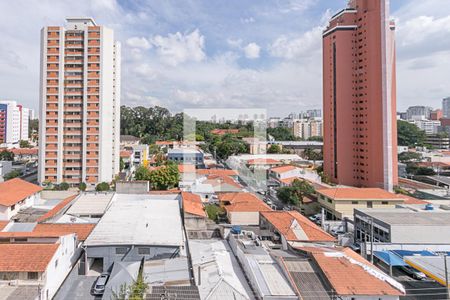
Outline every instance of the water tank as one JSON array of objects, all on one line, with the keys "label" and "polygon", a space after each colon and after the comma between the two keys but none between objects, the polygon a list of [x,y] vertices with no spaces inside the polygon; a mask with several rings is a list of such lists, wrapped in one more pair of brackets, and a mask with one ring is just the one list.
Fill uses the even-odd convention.
[{"label": "water tank", "polygon": [[432,204],[426,204],[425,206],[425,210],[428,211],[434,210],[434,208]]}]

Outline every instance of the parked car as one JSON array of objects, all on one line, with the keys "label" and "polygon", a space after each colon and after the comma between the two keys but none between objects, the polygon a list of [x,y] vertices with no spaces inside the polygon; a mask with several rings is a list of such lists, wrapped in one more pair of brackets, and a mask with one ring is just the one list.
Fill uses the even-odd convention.
[{"label": "parked car", "polygon": [[343,228],[339,227],[337,228],[335,228],[331,229],[331,234],[335,236],[344,234],[346,233]]},{"label": "parked car", "polygon": [[97,279],[92,292],[93,295],[103,295],[105,291],[105,287],[110,275],[108,274],[110,273],[102,273]]},{"label": "parked car", "polygon": [[353,251],[357,252],[360,252],[361,250],[360,245],[359,243],[356,243],[349,245],[349,249],[350,247]]},{"label": "parked car", "polygon": [[310,220],[316,223],[316,222],[321,221],[321,214],[315,214],[317,215],[313,215],[309,217]]},{"label": "parked car", "polygon": [[426,280],[426,278],[427,278],[425,274],[417,270],[410,266],[401,266],[400,269],[405,273],[411,277],[418,280]]}]

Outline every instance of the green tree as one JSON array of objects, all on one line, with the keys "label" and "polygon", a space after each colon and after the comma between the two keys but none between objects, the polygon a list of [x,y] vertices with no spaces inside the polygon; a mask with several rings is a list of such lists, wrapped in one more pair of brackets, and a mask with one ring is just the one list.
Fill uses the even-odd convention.
[{"label": "green tree", "polygon": [[300,140],[294,136],[291,129],[284,127],[277,127],[275,128],[268,128],[267,130],[267,134],[273,137],[275,140],[280,141],[291,141]]},{"label": "green tree", "polygon": [[120,157],[119,165],[120,171],[123,171],[125,167],[125,164],[122,157]]},{"label": "green tree", "polygon": [[131,285],[123,284],[120,287],[119,291],[117,292],[113,292],[112,298],[115,300],[143,300],[145,292],[148,287],[148,284],[144,281],[142,273],[140,270],[137,280],[132,283]]},{"label": "green tree", "polygon": [[277,193],[278,198],[284,203],[292,205],[299,205],[302,200],[304,196],[313,194],[314,190],[313,186],[304,180],[295,179],[292,183],[291,186],[278,188]]},{"label": "green tree", "polygon": [[149,169],[143,166],[139,166],[136,170],[134,174],[135,180],[146,180],[146,181],[150,180],[150,173]]},{"label": "green tree", "polygon": [[407,163],[420,161],[422,158],[422,153],[412,152],[406,151],[408,152],[403,152],[399,154],[398,155],[398,160],[403,163]]},{"label": "green tree", "polygon": [[32,148],[31,143],[30,145],[29,141],[25,140],[20,140],[19,143],[19,147],[22,148]]},{"label": "green tree", "polygon": [[86,183],[82,182],[79,184],[79,189],[80,191],[84,191],[88,188],[87,187]]},{"label": "green tree", "polygon": [[436,174],[434,170],[432,168],[422,167],[418,167],[416,170],[415,175],[419,175],[432,176]]},{"label": "green tree", "polygon": [[178,167],[175,163],[167,162],[166,165],[161,166],[153,171],[150,171],[149,178],[150,184],[152,189],[159,190],[167,190],[178,186],[180,178]]},{"label": "green tree", "polygon": [[304,157],[308,160],[314,161],[319,160],[323,160],[323,154],[322,152],[318,152],[311,148],[306,148],[303,153]]},{"label": "green tree", "polygon": [[267,149],[267,153],[272,154],[277,154],[282,153],[282,150],[280,146],[281,145],[273,144]]},{"label": "green tree", "polygon": [[8,180],[21,176],[21,172],[17,170],[14,170],[10,172],[5,175],[4,178],[5,181]]},{"label": "green tree", "polygon": [[96,191],[109,191],[110,189],[110,187],[108,183],[106,182],[102,182],[98,184],[97,183],[96,189],[95,187]]},{"label": "green tree", "polygon": [[403,120],[397,120],[397,131],[398,145],[403,146],[415,147],[416,146],[423,146],[425,141],[426,136],[425,131],[421,130],[415,125]]},{"label": "green tree", "polygon": [[323,141],[323,137],[321,136],[312,136],[308,138],[308,141]]},{"label": "green tree", "polygon": [[14,155],[13,153],[6,150],[4,150],[0,152],[0,161],[13,161],[14,159]]},{"label": "green tree", "polygon": [[54,185],[54,190],[63,191],[64,191],[68,190],[70,186],[69,185],[68,183],[64,182],[61,183],[56,185]]}]

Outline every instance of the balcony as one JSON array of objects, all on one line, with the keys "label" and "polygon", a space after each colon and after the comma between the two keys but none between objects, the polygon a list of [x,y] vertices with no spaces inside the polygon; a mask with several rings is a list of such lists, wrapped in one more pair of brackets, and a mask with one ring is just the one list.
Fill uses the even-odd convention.
[{"label": "balcony", "polygon": [[49,39],[59,39],[59,32],[48,32],[47,37]]},{"label": "balcony", "polygon": [[65,71],[68,72],[82,72],[83,70],[83,68],[79,67],[73,68],[75,67],[69,67],[65,68]]},{"label": "balcony", "polygon": [[67,50],[65,53],[66,56],[83,56],[83,51],[75,50]]},{"label": "balcony", "polygon": [[47,130],[46,133],[46,134],[55,135],[53,134],[58,134],[58,133],[57,129],[53,128],[51,128]]},{"label": "balcony", "polygon": [[64,119],[67,120],[81,120],[82,118],[82,116],[80,115],[64,115]]},{"label": "balcony", "polygon": [[71,44],[67,43],[66,43],[65,47],[68,49],[75,49],[73,48],[77,49],[82,48],[84,47],[83,43],[72,43],[74,44],[70,43]]},{"label": "balcony", "polygon": [[56,176],[56,169],[51,169],[53,170],[46,170],[45,172],[46,176]]},{"label": "balcony", "polygon": [[47,86],[58,86],[59,84],[58,85],[58,80],[54,80],[55,79],[51,80],[47,80]]},{"label": "balcony", "polygon": [[48,158],[52,158],[56,159],[57,158],[57,154],[54,152],[46,152],[46,153],[45,157]]},{"label": "balcony", "polygon": [[82,143],[82,139],[80,138],[67,138],[63,140],[65,141],[63,142],[68,143]]},{"label": "balcony", "polygon": [[99,39],[100,37],[100,32],[96,31],[90,31],[88,34],[88,39]]},{"label": "balcony", "polygon": [[66,83],[64,86],[67,88],[81,88],[84,86],[80,83]]},{"label": "balcony", "polygon": [[97,168],[93,167],[89,167],[91,168],[87,168],[87,172],[86,173],[90,175],[94,175],[98,174],[98,172]]},{"label": "balcony", "polygon": [[57,163],[56,164],[56,160],[46,160],[45,165],[47,167],[56,167]]},{"label": "balcony", "polygon": [[81,59],[73,59],[67,60],[66,58],[65,63],[66,64],[83,64],[83,60]]},{"label": "balcony", "polygon": [[58,76],[58,72],[48,72],[47,74],[47,78],[53,79],[56,78],[57,80]]},{"label": "balcony", "polygon": [[50,48],[47,50],[47,54],[59,54],[59,49],[57,48]]},{"label": "balcony", "polygon": [[54,63],[58,63],[59,61],[59,57],[57,56],[51,56],[47,58],[47,62]]},{"label": "balcony", "polygon": [[97,177],[95,176],[91,176],[87,177],[87,182],[90,183],[96,183],[97,181]]},{"label": "balcony", "polygon": [[91,56],[88,58],[88,62],[91,63],[99,63],[100,61],[100,57],[98,56]]},{"label": "balcony", "polygon": [[53,47],[51,48],[55,47],[59,47],[59,41],[55,40],[50,40],[48,41],[47,42],[47,47],[50,47],[48,48]]},{"label": "balcony", "polygon": [[100,54],[100,50],[97,48],[91,48],[89,49],[88,50],[88,55],[98,55]]},{"label": "balcony", "polygon": [[81,151],[81,146],[66,146],[65,145],[64,150],[69,151]]},{"label": "balcony", "polygon": [[47,94],[50,95],[50,94],[55,95],[59,94],[58,93],[58,89],[56,88],[48,88],[47,90]]},{"label": "balcony", "polygon": [[62,176],[69,175],[81,175],[81,170],[64,170],[63,173],[64,175]]},{"label": "balcony", "polygon": [[88,80],[88,87],[98,87],[99,85],[99,81],[97,80]]},{"label": "balcony", "polygon": [[83,94],[83,92],[81,91],[66,91],[64,92],[66,96],[82,96]]},{"label": "balcony", "polygon": [[67,159],[81,159],[81,154],[64,154],[64,158]]},{"label": "balcony", "polygon": [[47,104],[47,108],[46,106],[47,111],[57,111],[58,109],[58,105],[54,104]]},{"label": "balcony", "polygon": [[88,112],[87,118],[90,119],[98,119],[99,117],[99,113],[93,112]]},{"label": "balcony", "polygon": [[49,32],[52,31],[58,31],[59,33],[60,27],[56,26],[48,26],[47,28]]},{"label": "balcony", "polygon": [[58,126],[58,122],[54,120],[47,120],[46,125],[48,127],[56,127]]},{"label": "balcony", "polygon": [[48,64],[47,66],[47,70],[50,71],[57,71],[59,70],[59,66],[56,64]]},{"label": "balcony", "polygon": [[81,80],[83,79],[82,75],[67,75],[66,74],[65,79],[70,80]]},{"label": "balcony", "polygon": [[82,34],[76,35],[70,34],[66,34],[65,40],[66,39],[68,41],[82,41],[84,38]]},{"label": "balcony", "polygon": [[81,114],[82,110],[82,107],[71,107],[65,106],[64,109],[64,111],[69,112],[76,112]]},{"label": "balcony", "polygon": [[100,47],[100,41],[98,40],[89,40],[88,42],[88,46],[91,47]]},{"label": "balcony", "polygon": [[68,167],[81,167],[81,163],[79,162],[67,162],[63,164],[64,169],[65,168]]},{"label": "balcony", "polygon": [[98,73],[93,72],[89,72],[88,75],[88,79],[99,79],[99,77],[100,77]]}]

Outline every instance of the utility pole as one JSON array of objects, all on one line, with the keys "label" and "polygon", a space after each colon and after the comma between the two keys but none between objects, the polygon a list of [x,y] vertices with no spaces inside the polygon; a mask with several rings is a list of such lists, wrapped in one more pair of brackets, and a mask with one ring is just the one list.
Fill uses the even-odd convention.
[{"label": "utility pole", "polygon": [[371,261],[372,265],[374,261],[373,258],[374,254],[373,253],[373,244],[374,238],[373,234],[374,236],[373,222],[373,218],[370,218],[371,230],[370,238],[371,248]]},{"label": "utility pole", "polygon": [[446,287],[447,299],[450,299],[449,282],[448,273],[447,258],[447,254],[445,254],[444,257],[444,265],[445,279]]}]

